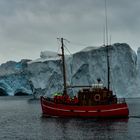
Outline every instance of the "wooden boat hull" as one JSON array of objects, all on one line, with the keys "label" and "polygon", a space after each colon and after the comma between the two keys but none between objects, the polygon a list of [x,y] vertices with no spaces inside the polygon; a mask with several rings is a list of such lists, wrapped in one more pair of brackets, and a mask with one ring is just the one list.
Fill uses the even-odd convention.
[{"label": "wooden boat hull", "polygon": [[53,117],[86,117],[101,118],[99,117],[104,118],[112,117],[110,118],[116,117],[114,118],[118,117],[119,118],[128,117],[129,113],[128,107],[126,103],[121,103],[106,105],[88,106],[79,106],[71,105],[57,104],[51,101],[46,100],[44,97],[41,97],[41,103],[42,111],[44,116]]}]

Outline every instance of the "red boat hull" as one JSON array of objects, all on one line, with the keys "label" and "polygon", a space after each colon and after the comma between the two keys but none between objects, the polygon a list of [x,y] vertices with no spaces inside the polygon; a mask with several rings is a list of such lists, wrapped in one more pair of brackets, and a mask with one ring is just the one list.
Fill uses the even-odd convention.
[{"label": "red boat hull", "polygon": [[79,106],[71,105],[57,104],[51,101],[46,100],[44,97],[41,97],[41,103],[42,111],[44,116],[53,117],[87,117],[100,118],[117,117],[128,117],[129,113],[128,107],[126,103],[121,103],[106,105],[88,106]]}]

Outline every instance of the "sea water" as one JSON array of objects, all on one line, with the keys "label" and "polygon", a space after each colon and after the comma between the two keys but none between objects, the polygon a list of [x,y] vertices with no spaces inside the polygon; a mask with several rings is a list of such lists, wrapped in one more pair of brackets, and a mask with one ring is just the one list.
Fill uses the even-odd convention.
[{"label": "sea water", "polygon": [[100,119],[102,120],[95,119],[91,119],[57,118],[46,118],[42,117],[41,111],[40,100],[30,100],[31,97],[7,97],[0,97],[0,140],[140,140],[140,99],[127,99],[128,105],[129,105],[130,115],[128,119]]}]

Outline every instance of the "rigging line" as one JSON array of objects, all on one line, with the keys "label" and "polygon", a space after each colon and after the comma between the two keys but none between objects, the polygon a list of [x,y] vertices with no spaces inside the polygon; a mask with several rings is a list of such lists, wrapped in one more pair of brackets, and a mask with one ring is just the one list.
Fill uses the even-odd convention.
[{"label": "rigging line", "polygon": [[[66,46],[65,44],[63,44],[63,45],[69,54],[72,55],[72,54]],[[62,39],[66,42],[65,43],[70,43],[70,41],[64,38]],[[56,39],[60,41],[60,38],[58,38]]]},{"label": "rigging line", "polygon": [[69,41],[71,42],[69,43],[74,45],[81,46],[89,46],[89,45],[78,42]]},{"label": "rigging line", "polygon": [[57,53],[59,53],[61,47],[60,46],[60,40],[61,39],[57,38],[57,42],[59,46],[58,47]]},{"label": "rigging line", "polygon": [[72,55],[72,54],[66,46],[64,44],[65,49],[67,50],[70,55]]},{"label": "rigging line", "polygon": [[70,41],[64,38],[65,42],[70,43]]},{"label": "rigging line", "polygon": [[60,50],[60,46],[58,46],[57,54],[59,54]]},{"label": "rigging line", "polygon": [[105,26],[103,26],[103,46],[105,46]]}]

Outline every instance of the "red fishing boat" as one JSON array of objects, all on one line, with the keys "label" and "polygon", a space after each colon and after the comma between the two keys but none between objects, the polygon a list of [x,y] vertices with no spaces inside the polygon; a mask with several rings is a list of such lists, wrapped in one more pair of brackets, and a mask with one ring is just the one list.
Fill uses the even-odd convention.
[{"label": "red fishing boat", "polygon": [[[63,75],[64,87],[63,94],[61,95],[56,95],[52,98],[46,97],[41,97],[41,104],[43,115],[43,116],[52,117],[90,117],[99,118],[112,117],[110,118],[117,117],[128,117],[129,113],[128,107],[126,102],[124,98],[122,99],[118,99],[115,94],[114,96],[112,90],[110,90],[110,69],[109,64],[108,45],[106,45],[107,55],[107,62],[108,68],[107,66],[108,72],[108,87],[104,87],[101,83],[101,79],[97,79],[97,84],[95,84],[91,86],[67,86],[66,83],[66,79],[65,60],[64,49],[63,38],[61,38],[62,47],[61,45],[62,53]],[[77,98],[75,95],[73,98],[70,98],[67,92],[68,87],[69,88],[81,88],[77,94]]]}]

